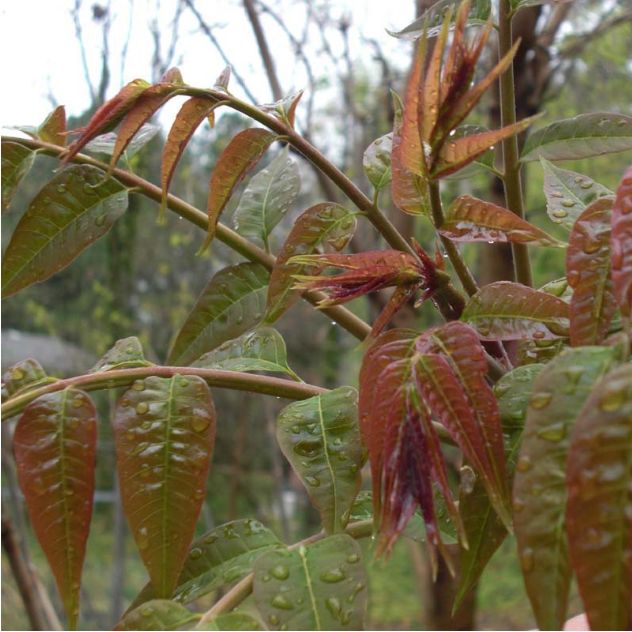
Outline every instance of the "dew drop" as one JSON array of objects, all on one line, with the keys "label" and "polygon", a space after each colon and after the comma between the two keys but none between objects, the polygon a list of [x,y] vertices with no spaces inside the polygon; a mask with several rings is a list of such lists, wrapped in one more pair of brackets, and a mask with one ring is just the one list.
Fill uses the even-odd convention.
[{"label": "dew drop", "polygon": [[83,403],[83,402],[82,398],[78,397],[77,397],[72,400],[72,405],[74,408],[78,408],[82,407]]},{"label": "dew drop", "polygon": [[218,536],[214,534],[207,535],[204,539],[205,544],[211,545],[212,544],[216,542],[218,538]]},{"label": "dew drop", "polygon": [[146,527],[141,527],[138,532],[137,536],[137,542],[139,549],[144,550],[148,549],[149,543],[149,536],[148,531]]},{"label": "dew drop", "polygon": [[271,576],[267,574],[264,574],[261,578],[263,582],[269,582],[271,578]]},{"label": "dew drop", "polygon": [[343,580],[346,576],[343,570],[339,568],[334,568],[320,575],[321,580],[327,583],[337,583]]},{"label": "dew drop", "polygon": [[191,559],[199,559],[202,555],[202,550],[199,548],[195,548],[191,550],[189,556],[190,554]]},{"label": "dew drop", "polygon": [[531,468],[532,464],[530,457],[527,455],[521,455],[518,460],[515,468],[519,471],[524,472],[528,471]]},{"label": "dew drop", "polygon": [[527,547],[523,551],[520,557],[523,570],[526,572],[532,571],[534,567],[534,553],[532,549]]},{"label": "dew drop", "polygon": [[592,182],[590,181],[582,181],[579,185],[581,189],[582,189],[586,190],[591,188],[592,186]]},{"label": "dew drop", "polygon": [[56,188],[57,192],[62,194],[66,192],[67,190],[67,189],[66,185],[62,184],[58,184]]},{"label": "dew drop", "polygon": [[611,390],[607,390],[601,398],[599,404],[600,409],[605,412],[614,412],[620,409],[624,402],[625,394],[623,389],[613,389]]},{"label": "dew drop", "polygon": [[104,215],[99,215],[95,220],[95,225],[99,227],[103,226],[105,224],[106,216]]},{"label": "dew drop", "polygon": [[291,428],[291,432],[294,434],[299,434],[300,432],[300,427],[297,425],[293,425]]},{"label": "dew drop", "polygon": [[568,212],[566,210],[560,209],[556,209],[551,212],[553,217],[560,219],[566,218],[568,216]]},{"label": "dew drop", "polygon": [[143,391],[145,388],[145,384],[143,380],[136,380],[132,385],[132,389],[138,391]]},{"label": "dew drop", "polygon": [[271,603],[273,607],[281,609],[288,610],[294,609],[294,606],[284,595],[278,594],[273,599]]},{"label": "dew drop", "polygon": [[144,430],[148,430],[152,427],[152,423],[149,421],[145,421],[141,424],[141,428]]},{"label": "dew drop", "polygon": [[209,417],[198,416],[194,416],[191,421],[191,425],[194,431],[201,432],[207,429],[210,423]]},{"label": "dew drop", "polygon": [[537,432],[537,436],[548,441],[557,442],[561,441],[564,437],[566,433],[566,428],[564,422],[556,422]]},{"label": "dew drop", "polygon": [[135,438],[135,433],[132,431],[130,430],[125,433],[126,440],[133,441]]},{"label": "dew drop", "polygon": [[552,397],[552,393],[542,392],[533,394],[530,400],[530,404],[532,408],[537,409],[542,409],[549,405],[551,401]]},{"label": "dew drop", "polygon": [[25,375],[24,371],[22,369],[18,368],[13,368],[10,373],[11,379],[11,380],[15,381],[19,381],[23,379],[24,379]]},{"label": "dew drop", "polygon": [[270,574],[274,577],[279,580],[284,580],[288,578],[289,574],[289,570],[286,566],[282,565],[277,565],[270,570]]},{"label": "dew drop", "polygon": [[279,623],[279,617],[273,614],[268,617],[268,621],[273,625],[278,625]]},{"label": "dew drop", "polygon": [[360,559],[359,555],[354,553],[355,554],[350,554],[347,558],[347,562],[352,563],[357,563]]},{"label": "dew drop", "polygon": [[140,415],[148,412],[149,408],[148,404],[145,402],[140,402],[136,405],[135,409],[136,413]]},{"label": "dew drop", "polygon": [[585,239],[582,246],[582,249],[585,254],[593,254],[599,250],[601,246],[599,242],[588,239]]},{"label": "dew drop", "polygon": [[151,607],[147,606],[141,609],[141,615],[144,617],[149,617],[153,614],[153,610]]},{"label": "dew drop", "polygon": [[311,476],[307,476],[306,475],[305,480],[311,487],[316,487],[320,486],[320,481],[317,477]]},{"label": "dew drop", "polygon": [[560,203],[561,203],[561,205],[567,208],[571,208],[575,206],[575,202],[573,200],[569,199],[562,199]]},{"label": "dew drop", "polygon": [[338,598],[334,597],[330,597],[325,600],[325,604],[327,608],[330,612],[334,618],[339,619],[340,617],[342,607],[340,602]]}]

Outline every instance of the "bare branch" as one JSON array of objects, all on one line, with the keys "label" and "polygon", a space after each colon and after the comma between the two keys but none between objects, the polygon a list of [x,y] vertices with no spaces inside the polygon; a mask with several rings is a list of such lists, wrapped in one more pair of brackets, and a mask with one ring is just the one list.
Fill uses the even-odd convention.
[{"label": "bare branch", "polygon": [[91,79],[87,57],[85,43],[83,37],[83,31],[81,23],[80,14],[82,4],[82,0],[76,0],[71,13],[74,25],[76,38],[79,44],[81,60],[84,74],[84,77],[90,93],[91,102],[95,104],[96,98],[96,91]]}]

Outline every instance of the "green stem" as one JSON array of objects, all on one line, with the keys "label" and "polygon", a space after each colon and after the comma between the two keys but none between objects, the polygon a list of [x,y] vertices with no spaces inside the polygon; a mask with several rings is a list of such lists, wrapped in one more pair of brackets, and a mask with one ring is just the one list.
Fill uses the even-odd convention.
[{"label": "green stem", "polygon": [[[521,182],[518,142],[517,136],[514,135],[502,141],[503,169],[503,181],[505,192],[506,206],[519,217],[524,219],[525,213]],[[515,88],[513,62],[500,77],[500,92],[501,126],[504,127],[516,123]],[[499,28],[498,32],[499,58],[505,57],[513,44],[512,27],[512,20],[510,0],[499,0]],[[516,280],[525,285],[531,287],[533,283],[528,250],[526,244],[511,244]]]},{"label": "green stem", "polygon": [[[230,612],[251,594],[252,590],[254,574],[250,573],[239,582],[219,600],[203,615],[198,623],[198,626],[208,623],[214,618],[224,613]],[[347,526],[345,532],[353,538],[358,539],[369,537],[373,534],[373,520],[365,520],[352,523]],[[288,546],[288,550],[295,550],[302,546],[306,546],[323,539],[328,536],[324,532],[320,532],[305,539]]]},{"label": "green stem", "polygon": [[[467,294],[471,296],[476,293],[479,289],[475,279],[461,255],[455,244],[443,235],[439,235],[442,244]],[[445,221],[440,194],[440,185],[436,180],[429,183],[430,200],[432,216],[434,225],[437,232],[441,227]]]},{"label": "green stem", "polygon": [[169,377],[176,375],[196,375],[205,380],[210,386],[265,394],[295,400],[304,399],[327,392],[327,389],[301,382],[280,378],[252,374],[241,372],[199,368],[195,367],[161,366],[152,366],[128,369],[120,369],[91,373],[55,381],[11,398],[2,404],[1,410],[3,422],[19,413],[32,401],[46,394],[72,387],[88,391],[107,389],[128,385],[137,380],[152,376]]},{"label": "green stem", "polygon": [[[249,260],[259,263],[271,271],[275,263],[275,257],[266,252],[220,222],[216,229],[216,237],[228,246]],[[336,322],[361,341],[368,336],[371,329],[369,325],[342,306],[334,306],[319,310],[332,320]],[[116,168],[112,172],[113,177],[148,198],[160,203],[162,195],[161,189],[148,181],[130,172]],[[208,232],[208,218],[205,212],[170,194],[167,198],[167,207],[173,212]],[[64,152],[65,148],[36,139],[14,138],[16,142],[46,154],[58,157]],[[80,164],[88,164],[107,171],[109,166],[103,162],[78,153],[71,161]],[[325,295],[319,292],[310,291],[303,293],[303,297],[314,305],[324,299]]]}]

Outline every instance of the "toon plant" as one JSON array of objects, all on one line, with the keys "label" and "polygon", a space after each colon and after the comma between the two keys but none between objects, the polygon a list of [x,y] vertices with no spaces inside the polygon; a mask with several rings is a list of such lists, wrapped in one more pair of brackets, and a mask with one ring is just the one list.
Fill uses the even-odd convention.
[{"label": "toon plant", "polygon": [[[376,535],[376,554],[388,553],[419,508],[433,569],[440,555],[451,565],[446,542],[460,544],[458,603],[467,594],[508,532],[514,532],[528,596],[540,629],[560,629],[566,616],[570,582],[575,575],[590,625],[596,629],[629,629],[632,624],[632,366],[630,359],[632,292],[632,168],[625,171],[615,192],[555,162],[632,149],[632,117],[614,113],[587,113],[531,131],[521,151],[517,139],[535,120],[516,121],[512,61],[518,45],[511,36],[512,15],[533,0],[500,0],[494,25],[488,2],[440,2],[403,33],[420,38],[415,60],[392,132],[370,144],[363,162],[375,194],[371,200],[293,127],[300,94],[264,108],[238,100],[229,92],[226,72],[212,90],[189,87],[175,68],[154,85],[134,80],[101,107],[68,147],[64,108],[58,108],[29,138],[7,137],[2,139],[2,203],[7,206],[37,153],[58,157],[62,164],[31,202],[12,235],[3,258],[2,293],[6,298],[55,274],[106,232],[125,211],[130,191],[156,201],[161,211],[172,211],[204,230],[203,250],[217,238],[246,259],[219,272],[209,281],[176,337],[164,366],[146,361],[137,338],[122,339],[89,373],[61,380],[47,376],[34,359],[18,363],[4,376],[3,420],[19,416],[12,441],[18,473],[34,529],[54,573],[71,628],[77,624],[81,574],[92,512],[96,443],[96,410],[89,391],[125,388],[116,406],[114,428],[118,474],[125,512],[150,580],[118,624],[118,629],[361,629],[367,600],[366,578],[358,538]],[[321,515],[322,532],[289,546],[257,521],[245,519],[223,525],[192,542],[213,452],[216,417],[211,388],[229,388],[292,399],[277,420],[277,442]],[[303,297],[365,344],[358,391],[348,385],[329,390],[303,382],[288,366],[284,342],[272,324]],[[236,134],[220,155],[210,177],[207,211],[203,212],[167,192],[178,160],[196,128],[221,108],[230,108],[250,117],[255,125]],[[164,143],[159,187],[115,165],[150,117],[175,96],[186,97]],[[348,200],[343,205],[325,200],[300,214],[276,256],[269,251],[268,237],[298,195],[297,167],[288,146],[322,172]],[[516,278],[479,287],[459,249],[460,242],[510,242]],[[526,221],[520,177],[522,164],[540,160],[549,217],[569,232],[565,243]],[[465,169],[488,169],[503,181],[506,206],[467,196],[442,200],[441,181]],[[399,211],[431,219],[438,249],[432,255],[400,234],[379,206],[389,182],[392,202]],[[534,289],[528,256],[531,248],[566,248],[566,276]],[[388,328],[393,315],[407,305],[433,301],[446,323],[424,331]],[[502,127],[493,131],[465,124],[468,114],[496,81],[500,83]],[[390,286],[392,294],[378,318],[369,325],[340,304]],[[219,220],[236,188],[274,144],[281,145],[270,164],[248,180],[237,210],[238,228],[233,231]],[[389,249],[344,253],[359,222],[370,222]],[[477,62],[495,25],[498,29],[499,63],[475,84]],[[81,153],[90,142],[115,128],[109,165]],[[224,595],[203,616],[185,606],[198,598],[227,585]],[[458,449],[462,464],[460,485],[448,476],[443,445]],[[360,492],[362,467],[368,454],[372,491]],[[233,611],[252,592],[258,615]]]}]

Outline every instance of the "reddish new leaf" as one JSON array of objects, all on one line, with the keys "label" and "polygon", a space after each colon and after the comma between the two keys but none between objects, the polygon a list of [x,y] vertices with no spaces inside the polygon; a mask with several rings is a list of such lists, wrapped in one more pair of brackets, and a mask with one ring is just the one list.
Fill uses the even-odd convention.
[{"label": "reddish new leaf", "polygon": [[297,219],[278,256],[270,277],[265,322],[270,323],[275,321],[297,301],[300,295],[299,291],[293,289],[295,274],[318,272],[317,269],[295,264],[288,263],[289,259],[295,256],[333,250],[340,251],[345,247],[355,231],[356,221],[354,214],[339,205],[332,203],[322,203],[309,208]]},{"label": "reddish new leaf", "polygon": [[219,157],[212,174],[209,183],[210,189],[208,199],[207,208],[209,223],[209,231],[203,246],[202,251],[210,244],[214,236],[217,223],[222,212],[229,200],[234,189],[243,179],[249,170],[253,168],[276,137],[272,132],[261,128],[249,128],[239,133],[232,139]]},{"label": "reddish new leaf", "polygon": [[613,203],[612,198],[603,198],[595,201],[586,208],[577,219],[570,234],[566,260],[567,276],[568,282],[573,291],[570,306],[570,338],[572,346],[600,344],[604,340],[617,305],[613,291],[611,275],[610,247],[611,243],[611,211]]},{"label": "reddish new leaf", "polygon": [[171,180],[177,164],[185,148],[196,129],[213,110],[221,105],[222,101],[215,101],[202,97],[196,97],[188,100],[182,105],[170,130],[162,153],[161,176],[162,197],[160,213],[162,217],[166,208],[168,191]]},{"label": "reddish new leaf", "polygon": [[632,630],[632,486],[632,365],[626,364],[611,371],[596,385],[578,418],[572,433],[566,475],[568,498],[566,513],[566,524],[570,557],[591,629],[596,630]]},{"label": "reddish new leaf", "polygon": [[138,98],[151,85],[144,80],[136,79],[124,86],[119,93],[102,105],[91,118],[86,127],[80,130],[81,134],[78,139],[71,144],[61,163],[66,164],[91,140],[101,134],[112,130],[120,121],[125,114],[134,104]]},{"label": "reddish new leaf", "polygon": [[155,595],[162,598],[170,597],[175,587],[194,533],[196,523],[205,495],[205,488],[215,437],[215,412],[209,388],[201,378],[194,376],[175,376],[171,378],[150,377],[135,382],[117,404],[114,430],[119,480],[124,509],[143,561],[148,571]]},{"label": "reddish new leaf", "polygon": [[25,497],[33,528],[46,555],[57,584],[68,619],[70,629],[75,629],[79,610],[80,582],[93,505],[96,446],[96,409],[91,399],[84,392],[69,388],[39,397],[26,407],[16,426],[13,444],[19,482]]},{"label": "reddish new leaf", "polygon": [[612,212],[611,248],[612,252],[612,278],[614,294],[623,315],[628,317],[632,316],[632,165],[625,172],[617,191],[616,198]]},{"label": "reddish new leaf", "polygon": [[568,335],[568,304],[553,295],[511,282],[502,281],[490,284],[484,287],[472,297],[463,312],[461,319],[474,327],[483,340],[508,340],[526,338],[532,338],[536,340],[545,340]]},{"label": "reddish new leaf", "polygon": [[37,131],[37,136],[42,140],[49,143],[61,146],[65,146],[66,142],[66,116],[65,107],[62,105],[55,108],[47,117]]},{"label": "reddish new leaf", "polygon": [[494,204],[468,196],[460,196],[452,203],[446,214],[445,221],[440,228],[440,233],[454,241],[470,242],[477,241],[522,243],[546,246],[562,246],[563,244],[543,231],[525,221],[509,210]]}]

